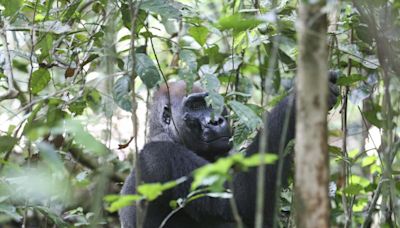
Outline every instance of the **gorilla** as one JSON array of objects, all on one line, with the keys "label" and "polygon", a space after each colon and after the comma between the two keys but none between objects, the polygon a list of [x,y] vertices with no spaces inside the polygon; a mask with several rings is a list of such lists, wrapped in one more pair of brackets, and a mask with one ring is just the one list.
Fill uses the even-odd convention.
[{"label": "gorilla", "polygon": [[[167,86],[163,85],[154,95],[151,111],[149,131],[149,141],[144,147],[139,155],[139,161],[142,181],[146,183],[159,182],[166,182],[190,175],[192,171],[228,154],[231,148],[230,138],[231,133],[226,110],[220,115],[215,115],[205,101],[207,94],[201,87],[194,85],[190,94],[187,96],[185,82],[180,81],[173,83],[169,83],[169,99]],[[170,218],[164,226],[178,228],[185,227],[198,228],[237,227],[235,222],[228,199],[205,197],[201,197],[192,201]],[[286,145],[295,135],[295,109],[294,105],[295,93],[292,93],[280,102],[269,114],[264,127],[268,128],[267,147],[268,152],[278,153],[281,141]],[[245,172],[235,173],[233,179],[233,192],[238,211],[246,227],[254,227],[256,198],[257,168],[252,168]],[[163,220],[172,210],[169,205],[169,201],[186,197],[190,190],[191,181],[187,181],[167,191],[154,201],[148,204],[143,227],[159,227]],[[265,227],[271,227],[273,223],[277,169],[277,161],[274,165],[266,165],[265,186],[264,219]],[[136,208],[132,205],[121,209],[119,213],[122,227],[127,228],[132,228],[136,226]],[[330,72],[330,92],[328,104],[331,109],[335,103],[339,92],[338,87],[334,84],[336,80],[336,73]],[[123,184],[122,194],[136,194],[135,171],[134,169]],[[248,157],[259,152],[260,131],[254,140],[248,147],[245,153]],[[290,167],[290,155],[283,158],[282,182],[286,181]],[[287,113],[289,118],[285,133],[283,127]]]}]

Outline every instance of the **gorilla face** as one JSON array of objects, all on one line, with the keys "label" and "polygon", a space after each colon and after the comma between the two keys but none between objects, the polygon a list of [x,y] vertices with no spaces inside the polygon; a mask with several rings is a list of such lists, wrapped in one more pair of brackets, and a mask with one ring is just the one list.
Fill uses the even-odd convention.
[{"label": "gorilla face", "polygon": [[182,116],[183,120],[182,125],[182,129],[178,129],[180,133],[180,136],[183,140],[185,145],[200,156],[209,160],[213,160],[218,157],[226,155],[228,153],[232,146],[229,140],[231,136],[229,124],[225,118],[226,112],[221,115],[217,114],[214,114],[212,108],[207,106],[205,98],[208,94],[204,92],[199,93],[193,93],[189,95],[182,100]]}]

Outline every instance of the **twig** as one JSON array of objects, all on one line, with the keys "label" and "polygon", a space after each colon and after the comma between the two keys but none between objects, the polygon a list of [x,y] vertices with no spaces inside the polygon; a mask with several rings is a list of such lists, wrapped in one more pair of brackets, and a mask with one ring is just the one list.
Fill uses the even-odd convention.
[{"label": "twig", "polygon": [[367,215],[365,218],[364,223],[362,227],[365,228],[369,227],[370,223],[372,219],[372,215],[374,211],[377,201],[379,198],[382,187],[385,182],[389,181],[389,179],[382,179],[379,183],[374,193],[374,196],[368,209]]},{"label": "twig", "polygon": [[[206,189],[200,189],[189,193],[182,201],[178,203],[178,207],[173,210],[164,218],[159,227],[160,228],[166,227],[165,226],[169,219],[171,219],[173,215],[174,215],[182,209],[189,203],[192,201],[204,196],[205,196],[204,191],[205,193]],[[182,178],[182,182],[187,180],[188,178],[189,177],[185,176],[178,179],[178,180]]]},{"label": "twig", "polygon": [[182,209],[183,209],[185,205],[183,204],[181,204],[181,205],[170,212],[163,220],[159,227],[160,228],[166,227],[165,226],[166,224],[170,218]]},{"label": "twig", "polygon": [[282,134],[280,134],[285,136],[281,138],[280,142],[280,146],[279,151],[278,157],[279,157],[277,170],[275,194],[275,200],[273,218],[273,228],[276,228],[278,225],[278,214],[280,210],[280,195],[282,184],[282,179],[284,163],[285,158],[290,152],[294,147],[294,140],[288,142],[286,147],[285,148],[286,135],[289,125],[290,115],[294,106],[294,100],[291,102],[289,102],[288,108],[286,113],[285,114],[283,127]]},{"label": "twig", "polygon": [[[136,48],[135,44],[136,38],[136,23],[140,7],[142,0],[136,1],[133,4],[133,0],[129,0],[129,6],[131,14],[131,45],[130,43],[131,48],[130,52],[131,56],[132,67],[131,76],[132,110],[132,115],[131,117],[133,125],[133,134],[135,145],[134,161],[135,167],[135,177],[137,185],[141,184],[141,173],[139,161],[139,153],[137,137],[138,133],[138,120],[136,112],[137,110],[137,106],[135,86],[135,80],[137,76],[136,67],[136,57],[135,52]],[[145,215],[145,205],[140,203],[136,205],[137,212],[136,219],[136,226],[139,228],[143,227],[144,223]]]},{"label": "twig", "polygon": [[[259,228],[263,227],[264,210],[265,188],[265,179],[266,165],[262,162],[258,168],[257,173],[257,191],[256,210],[255,227]],[[273,47],[272,52],[269,61],[268,70],[266,78],[271,78],[274,74],[274,67],[276,63],[278,55],[278,51],[280,40],[280,35],[274,36]],[[267,127],[263,127],[265,128],[261,131],[260,150],[260,161],[264,160],[266,152],[268,140],[267,139],[269,133]],[[268,103],[268,96],[265,96],[263,107]],[[264,124],[268,119],[267,115],[264,115],[263,120]],[[276,3],[274,0],[272,9],[275,9]],[[279,34],[279,23],[277,22],[278,35]],[[265,84],[268,82],[265,80]],[[268,85],[264,85],[265,87]]]},{"label": "twig", "polygon": [[[181,138],[180,135],[180,133],[177,127],[173,117],[173,111],[171,105],[170,89],[168,84],[167,79],[165,75],[162,70],[154,45],[152,37],[150,37],[150,43],[157,65],[158,68],[162,76],[164,82],[166,86],[167,92],[167,97],[168,101],[167,106],[169,110],[171,113],[171,119],[176,132],[177,132],[178,137]],[[145,24],[144,26],[147,32],[149,32],[149,30],[147,26]]]},{"label": "twig", "polygon": [[[229,198],[230,208],[231,206],[233,216],[234,216],[235,221],[237,225],[237,228],[243,228],[244,226],[243,222],[240,216],[237,205],[235,201],[234,192],[234,188],[232,180],[229,180],[228,182],[229,188],[230,188],[232,193],[232,197]],[[233,177],[233,174],[232,175]]]},{"label": "twig", "polygon": [[[344,89],[343,94],[344,92],[343,99],[343,105],[341,110],[342,126],[343,136],[342,147],[342,151],[344,159],[346,161],[348,160],[347,145],[347,136],[348,132],[347,123],[347,109],[349,89],[349,86],[345,86]],[[351,222],[351,207],[348,207],[347,202],[347,197],[345,193],[343,191],[342,196],[342,200],[343,208],[345,216],[345,228],[349,226]],[[344,182],[342,188],[342,189],[346,188],[348,180],[348,176],[350,172],[349,167],[347,162],[346,162],[342,162],[342,177],[344,178]],[[348,57],[348,68],[347,77],[350,77],[352,70],[352,59]],[[350,43],[353,43],[353,30],[351,27],[350,32]]]},{"label": "twig", "polygon": [[[77,147],[73,146],[71,146],[68,150],[72,156],[78,163],[87,168],[91,170],[99,171],[103,166],[99,165],[96,161],[90,158],[83,153],[82,150]],[[114,172],[113,171],[111,175],[110,173],[110,178],[113,182],[117,183],[121,183],[124,181],[124,177],[121,176]]]},{"label": "twig", "polygon": [[[33,61],[34,50],[35,48],[34,35],[35,31],[32,29],[30,32],[31,46],[30,55],[29,57],[31,69],[30,69],[28,81],[28,86],[29,102],[33,101],[32,100],[32,96],[31,87],[33,71],[34,70]],[[39,0],[36,0],[33,13],[32,20],[32,27],[34,27],[35,23],[35,19],[37,11],[37,5],[39,2]]]},{"label": "twig", "polygon": [[14,77],[12,68],[10,51],[8,45],[7,37],[5,29],[5,23],[2,19],[1,14],[0,16],[0,34],[2,41],[3,45],[5,48],[5,61],[4,72],[7,77],[8,87],[8,91],[4,94],[0,95],[0,102],[7,99],[12,99],[17,97],[19,92],[15,89],[14,84]]}]

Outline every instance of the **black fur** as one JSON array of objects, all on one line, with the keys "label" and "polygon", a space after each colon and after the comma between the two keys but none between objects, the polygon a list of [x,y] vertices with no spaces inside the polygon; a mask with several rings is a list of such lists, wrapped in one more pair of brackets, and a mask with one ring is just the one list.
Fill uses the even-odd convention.
[{"label": "black fur", "polygon": [[[145,145],[140,154],[140,169],[144,183],[159,182],[165,182],[189,175],[194,170],[215,159],[201,157],[201,154],[189,149],[183,142],[176,140],[175,135],[169,139],[162,133],[163,137],[159,140],[155,140]],[[228,199],[219,199],[207,197],[202,197],[191,202],[167,222],[166,227],[236,227]],[[267,151],[277,153],[283,136],[285,145],[294,138],[295,124],[294,93],[280,102],[270,113],[266,125],[268,132]],[[234,194],[240,215],[247,227],[254,227],[256,194],[256,177],[257,170],[253,168],[247,172],[237,173],[234,177]],[[190,188],[190,180],[166,192],[154,201],[149,204],[146,215],[144,227],[159,227],[164,218],[171,212],[169,201],[187,196]],[[273,220],[273,214],[275,202],[275,192],[277,164],[267,166],[265,184],[265,204],[264,218],[266,227],[271,227]],[[120,219],[124,228],[133,228],[136,224],[136,210],[133,205],[120,210]],[[135,194],[135,171],[133,170],[123,186],[122,194]],[[246,156],[259,152],[260,133],[246,150]],[[291,159],[287,156],[284,160],[282,180],[286,181]],[[338,92],[336,86],[330,85],[331,91],[329,101],[331,107],[335,103]],[[165,104],[161,101],[165,98],[159,98],[160,94],[155,95],[156,106],[163,108]],[[158,125],[163,121],[157,116],[152,117],[153,125]],[[283,124],[289,110],[287,131],[283,133]],[[170,99],[183,99],[172,94]],[[174,113],[174,121],[180,121]],[[175,104],[180,105],[179,101],[173,100]],[[174,131],[169,128],[168,132]],[[170,86],[173,91],[174,86]]]}]

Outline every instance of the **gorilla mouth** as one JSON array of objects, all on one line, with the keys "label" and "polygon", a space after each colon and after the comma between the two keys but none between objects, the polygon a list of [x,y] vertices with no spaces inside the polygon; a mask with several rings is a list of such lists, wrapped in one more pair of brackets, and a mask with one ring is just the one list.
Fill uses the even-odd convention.
[{"label": "gorilla mouth", "polygon": [[210,143],[211,143],[219,141],[224,139],[229,140],[230,137],[228,136],[223,136],[215,138],[214,138],[207,140],[206,140],[203,142]]}]

